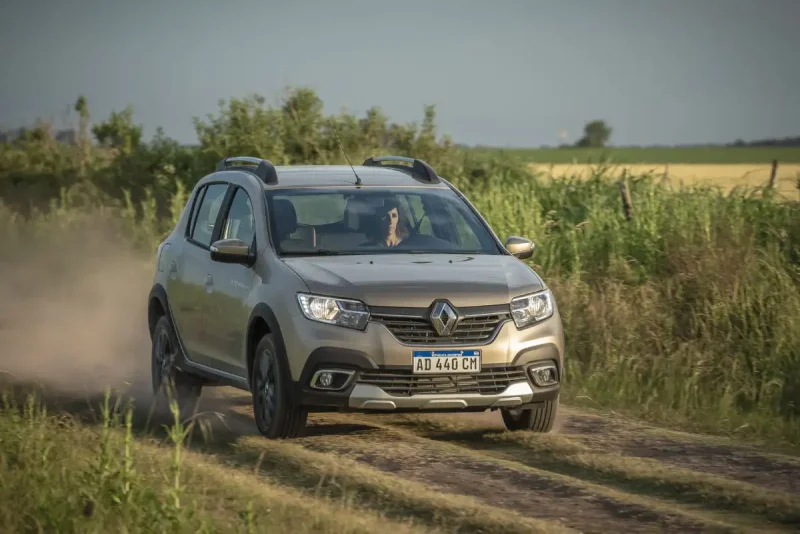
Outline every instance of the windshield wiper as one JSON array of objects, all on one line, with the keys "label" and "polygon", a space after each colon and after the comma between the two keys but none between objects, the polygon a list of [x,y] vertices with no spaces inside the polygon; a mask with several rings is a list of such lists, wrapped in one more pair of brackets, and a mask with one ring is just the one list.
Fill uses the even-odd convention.
[{"label": "windshield wiper", "polygon": [[283,251],[282,254],[284,256],[325,256],[346,255],[351,253],[342,252],[336,250],[324,249],[312,249],[314,250],[298,251]]}]

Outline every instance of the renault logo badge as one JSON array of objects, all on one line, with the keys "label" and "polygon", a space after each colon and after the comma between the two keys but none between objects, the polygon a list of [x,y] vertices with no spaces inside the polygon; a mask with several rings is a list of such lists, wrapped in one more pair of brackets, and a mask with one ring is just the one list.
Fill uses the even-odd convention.
[{"label": "renault logo badge", "polygon": [[458,321],[458,316],[454,309],[446,302],[437,302],[434,306],[430,318],[432,324],[439,336],[447,336],[451,335]]}]

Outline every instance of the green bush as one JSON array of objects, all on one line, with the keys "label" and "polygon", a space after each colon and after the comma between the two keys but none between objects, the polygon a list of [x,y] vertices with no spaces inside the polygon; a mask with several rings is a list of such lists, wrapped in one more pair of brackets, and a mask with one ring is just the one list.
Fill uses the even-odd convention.
[{"label": "green bush", "polygon": [[321,102],[312,90],[290,91],[280,107],[270,107],[258,96],[221,102],[218,114],[194,120],[200,146],[183,147],[160,132],[151,142],[141,142],[130,113],[116,114],[93,130],[105,141],[89,150],[56,142],[45,127],[0,148],[0,225],[5,242],[89,213],[101,213],[148,255],[177,218],[193,185],[224,156],[241,155],[265,157],[277,164],[345,163],[339,140],[354,164],[371,155],[388,153],[421,157],[461,189],[487,218],[500,237],[527,235],[538,245],[532,263],[554,289],[567,331],[567,400],[627,410],[661,421],[676,421],[716,431],[736,431],[800,442],[800,208],[796,202],[778,202],[761,189],[724,191],[710,187],[673,188],[648,176],[628,178],[635,214],[630,222],[622,214],[618,184],[600,169],[588,180],[531,175],[521,164],[461,149],[436,132],[434,107],[426,107],[421,124],[394,125],[375,107],[361,119],[346,113],[325,117]]}]

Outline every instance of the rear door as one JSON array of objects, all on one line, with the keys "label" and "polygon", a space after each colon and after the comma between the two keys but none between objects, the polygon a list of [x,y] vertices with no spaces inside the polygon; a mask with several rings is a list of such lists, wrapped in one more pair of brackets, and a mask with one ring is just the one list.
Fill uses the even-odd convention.
[{"label": "rear door", "polygon": [[[254,269],[245,265],[221,263],[212,261],[209,270],[213,282],[206,312],[209,356],[213,361],[215,367],[237,376],[246,377],[245,342],[249,316],[247,300],[257,277]],[[218,239],[239,239],[250,244],[252,252],[257,251],[256,234],[256,221],[252,200],[244,188],[235,186],[232,192],[230,204],[226,206]]]},{"label": "rear door", "polygon": [[229,187],[228,183],[210,183],[199,190],[181,249],[175,256],[173,263],[169,266],[167,292],[175,323],[176,328],[189,358],[193,361],[206,365],[210,364],[205,310],[209,296],[210,245],[218,228],[218,220],[221,215],[221,208]]}]

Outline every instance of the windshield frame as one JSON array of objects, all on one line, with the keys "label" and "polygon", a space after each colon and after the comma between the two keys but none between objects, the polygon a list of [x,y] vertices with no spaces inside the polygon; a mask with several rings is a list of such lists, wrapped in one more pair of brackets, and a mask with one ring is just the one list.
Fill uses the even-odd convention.
[{"label": "windshield frame", "polygon": [[[267,215],[266,220],[268,241],[277,256],[286,258],[297,257],[376,255],[404,254],[417,255],[429,254],[490,255],[511,255],[486,220],[469,200],[451,184],[446,182],[446,186],[435,187],[419,185],[375,186],[350,186],[342,184],[330,185],[265,188],[263,198]],[[445,196],[444,202],[460,203],[464,211],[474,217],[474,224],[486,234],[482,239],[475,228],[470,228],[478,241],[484,239],[488,242],[478,249],[470,250],[457,249],[453,250],[421,250],[412,248],[372,247],[361,250],[347,249],[339,251],[320,247],[306,251],[286,251],[282,249],[275,233],[274,207],[273,202],[275,196],[290,193],[310,194],[330,192],[344,194],[365,190],[390,189],[395,195],[412,194],[416,190],[428,191]],[[465,215],[465,224],[472,226]]]}]

